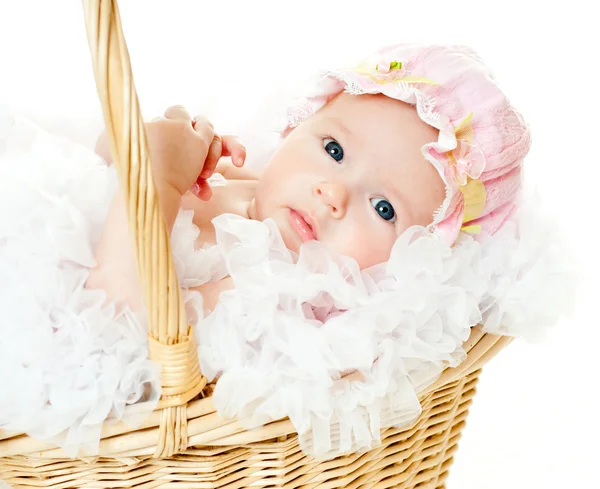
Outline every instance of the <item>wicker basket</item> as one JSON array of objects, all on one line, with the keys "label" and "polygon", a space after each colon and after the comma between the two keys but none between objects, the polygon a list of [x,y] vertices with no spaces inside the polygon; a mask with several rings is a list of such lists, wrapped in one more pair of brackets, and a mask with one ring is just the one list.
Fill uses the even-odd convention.
[{"label": "wicker basket", "polygon": [[24,435],[0,433],[0,478],[15,488],[35,487],[70,488],[240,488],[244,487],[327,488],[442,488],[464,425],[482,366],[510,342],[509,338],[485,334],[475,328],[464,346],[468,357],[459,367],[446,370],[438,380],[419,396],[423,409],[421,416],[410,428],[384,430],[381,445],[369,451],[320,462],[303,455],[290,420],[280,420],[248,432],[237,420],[225,420],[216,413],[211,397],[212,387],[200,373],[195,341],[186,320],[171,256],[168,236],[157,199],[151,174],[146,140],[117,7],[115,0],[84,0],[84,9],[98,92],[101,100],[112,151],[127,201],[130,226],[135,239],[136,255],[148,313],[150,357],[162,365],[162,397],[156,410],[137,430],[131,431],[123,423],[104,426],[98,455],[94,458],[76,459],[67,457],[61,449]]}]

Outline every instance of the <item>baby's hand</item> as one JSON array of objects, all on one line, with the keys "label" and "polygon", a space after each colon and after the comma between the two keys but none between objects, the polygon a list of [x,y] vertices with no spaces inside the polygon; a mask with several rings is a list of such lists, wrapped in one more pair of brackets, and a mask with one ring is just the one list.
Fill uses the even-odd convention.
[{"label": "baby's hand", "polygon": [[[212,193],[208,180],[214,173],[220,158],[230,156],[233,164],[239,168],[244,165],[246,157],[246,150],[244,146],[236,136],[230,135],[226,135],[220,136],[216,133],[211,145],[202,171],[199,176],[190,189],[196,196],[203,200],[210,200]],[[198,116],[194,120],[194,124],[197,124]]]},{"label": "baby's hand", "polygon": [[211,189],[206,181],[213,173],[219,159],[223,156],[232,156],[232,160],[236,166],[242,166],[245,159],[245,149],[234,136],[220,137],[206,117],[197,115],[193,120],[183,106],[173,106],[166,110],[164,117],[158,118],[146,124],[146,129],[152,162],[154,180],[159,190],[166,186],[175,189],[181,196],[191,189],[198,197],[208,200],[211,195]]},{"label": "baby's hand", "polygon": [[213,125],[205,118],[199,119],[195,124],[185,108],[181,106],[174,106],[167,109],[164,116],[145,124],[152,165],[153,175],[156,186],[160,189],[170,187],[174,189],[181,195],[187,192],[197,179],[203,168],[211,145],[215,135]]}]

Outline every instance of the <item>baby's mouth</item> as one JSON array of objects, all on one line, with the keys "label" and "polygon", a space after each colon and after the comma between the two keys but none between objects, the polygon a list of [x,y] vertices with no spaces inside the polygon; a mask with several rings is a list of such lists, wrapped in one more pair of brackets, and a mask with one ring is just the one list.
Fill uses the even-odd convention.
[{"label": "baby's mouth", "polygon": [[309,222],[308,216],[305,216],[299,212],[293,209],[290,209],[289,220],[290,220],[290,224],[295,232],[296,232],[302,241],[305,242],[317,239],[315,231],[313,227]]}]

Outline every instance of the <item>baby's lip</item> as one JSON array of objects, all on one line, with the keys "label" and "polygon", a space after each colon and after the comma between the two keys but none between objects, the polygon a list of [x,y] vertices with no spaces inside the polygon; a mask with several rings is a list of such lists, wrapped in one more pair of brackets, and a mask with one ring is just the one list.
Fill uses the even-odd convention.
[{"label": "baby's lip", "polygon": [[315,239],[318,240],[319,232],[319,227],[317,222],[311,215],[304,212],[300,210],[296,210],[300,215],[307,223],[311,228],[312,229],[315,236]]},{"label": "baby's lip", "polygon": [[305,233],[301,233],[301,238],[306,239],[304,238],[309,238],[309,240],[318,240],[318,227],[316,222],[310,215],[305,212],[301,210],[295,209],[291,209],[291,211],[299,216],[306,224],[310,229],[310,233],[308,233],[308,237]]}]

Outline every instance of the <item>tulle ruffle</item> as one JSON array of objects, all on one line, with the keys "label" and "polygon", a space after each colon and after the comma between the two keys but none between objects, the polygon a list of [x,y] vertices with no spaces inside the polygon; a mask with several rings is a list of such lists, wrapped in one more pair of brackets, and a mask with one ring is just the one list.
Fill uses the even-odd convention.
[{"label": "tulle ruffle", "polygon": [[[464,234],[452,248],[420,226],[409,229],[399,238],[387,263],[360,272],[354,261],[330,254],[317,242],[306,244],[297,257],[286,249],[273,222],[262,223],[228,215],[216,218],[217,243],[236,288],[222,295],[216,310],[198,326],[199,349],[202,371],[210,378],[220,377],[213,395],[216,407],[223,416],[242,418],[248,427],[259,426],[272,420],[290,416],[306,451],[316,456],[327,457],[370,447],[379,442],[380,428],[407,425],[421,413],[417,393],[435,380],[445,368],[458,365],[465,357],[462,345],[474,325],[481,324],[486,332],[529,338],[538,337],[564,313],[570,311],[573,277],[558,236],[536,216],[528,216],[526,208],[496,236],[474,239]],[[360,373],[349,380],[342,373]]]},{"label": "tulle ruffle", "polygon": [[[36,438],[62,445],[70,454],[96,452],[103,422],[124,420],[134,428],[153,410],[160,395],[159,367],[147,359],[147,334],[143,318],[136,317],[129,311],[117,313],[113,305],[103,306],[105,293],[84,288],[89,268],[95,264],[93,251],[101,230],[110,198],[116,187],[116,177],[94,153],[69,141],[47,134],[25,120],[0,113],[0,386],[0,429],[12,432],[24,432]],[[125,409],[134,402],[139,405],[135,411]]]},{"label": "tulle ruffle", "polygon": [[[417,393],[436,379],[444,368],[458,364],[464,357],[462,346],[474,324],[482,323],[485,331],[534,338],[568,310],[572,293],[568,262],[550,226],[524,211],[493,238],[462,236],[453,248],[417,226],[406,231],[396,244],[389,262],[361,272],[354,261],[331,254],[317,242],[307,243],[296,256],[286,249],[273,221],[255,222],[230,214],[215,218],[217,245],[196,250],[197,231],[191,211],[181,211],[173,230],[172,251],[181,285],[187,289],[231,275],[236,289],[222,293],[215,311],[204,319],[201,294],[186,290],[184,296],[189,319],[196,329],[202,372],[211,380],[217,379],[213,402],[222,416],[238,418],[250,428],[288,416],[294,424],[306,454],[327,457],[377,444],[381,427],[407,425],[421,413]],[[22,432],[92,454],[97,446],[101,424],[106,419],[138,423],[153,409],[160,392],[159,367],[148,360],[145,320],[128,312],[116,314],[113,306],[102,307],[103,293],[83,288],[109,201],[116,187],[116,176],[91,151],[48,135],[20,120],[0,116],[0,308],[2,312],[0,343],[0,429]],[[129,420],[127,405],[138,402],[143,407]]]}]

